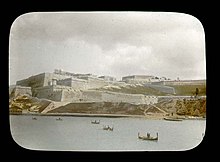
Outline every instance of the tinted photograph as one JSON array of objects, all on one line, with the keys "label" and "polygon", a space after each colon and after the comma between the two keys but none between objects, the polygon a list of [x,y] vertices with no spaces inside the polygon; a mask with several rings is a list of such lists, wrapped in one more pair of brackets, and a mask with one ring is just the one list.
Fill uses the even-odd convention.
[{"label": "tinted photograph", "polygon": [[18,16],[11,26],[9,40],[9,114],[11,135],[15,143],[23,148],[33,150],[58,151],[181,151],[190,150],[198,146],[202,141],[205,135],[206,121],[206,68],[205,35],[202,23],[195,17],[186,13],[166,12],[31,12]]}]

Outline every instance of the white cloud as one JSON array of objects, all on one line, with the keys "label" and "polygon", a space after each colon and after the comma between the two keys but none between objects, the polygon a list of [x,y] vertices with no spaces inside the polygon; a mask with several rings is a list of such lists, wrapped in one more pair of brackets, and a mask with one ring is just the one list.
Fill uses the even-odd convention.
[{"label": "white cloud", "polygon": [[93,73],[99,75],[111,75],[119,77],[132,74],[141,74],[161,76],[165,76],[173,78],[180,77],[180,78],[193,79],[205,78],[205,42],[204,31],[199,21],[193,17],[185,14],[148,12],[131,12],[121,13],[116,13],[35,13],[23,15],[15,21],[12,27],[10,35],[10,83],[41,72],[51,72],[56,68],[60,68],[77,73]]}]

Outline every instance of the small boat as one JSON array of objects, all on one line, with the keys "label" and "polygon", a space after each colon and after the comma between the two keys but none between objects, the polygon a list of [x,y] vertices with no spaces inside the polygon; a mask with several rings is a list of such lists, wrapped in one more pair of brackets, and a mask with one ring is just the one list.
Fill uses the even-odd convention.
[{"label": "small boat", "polygon": [[164,117],[164,120],[173,121],[182,121],[183,119],[182,118],[174,117]]},{"label": "small boat", "polygon": [[113,127],[114,126],[108,128],[109,131],[113,131]]},{"label": "small boat", "polygon": [[113,131],[113,125],[111,128],[108,124],[107,126],[103,126],[103,130],[106,130]]},{"label": "small boat", "polygon": [[32,120],[37,120],[37,118],[36,117],[32,117]]},{"label": "small boat", "polygon": [[110,128],[108,126],[104,126],[103,129],[104,130],[108,130]]},{"label": "small boat", "polygon": [[158,141],[158,132],[156,137],[151,137],[149,132],[148,134],[147,132],[147,136],[141,136],[139,132],[138,133],[138,138],[143,140],[147,140]]},{"label": "small boat", "polygon": [[62,121],[62,118],[56,118],[57,121]]},{"label": "small boat", "polygon": [[91,124],[100,124],[100,120],[97,121],[96,119],[95,121],[91,121]]}]

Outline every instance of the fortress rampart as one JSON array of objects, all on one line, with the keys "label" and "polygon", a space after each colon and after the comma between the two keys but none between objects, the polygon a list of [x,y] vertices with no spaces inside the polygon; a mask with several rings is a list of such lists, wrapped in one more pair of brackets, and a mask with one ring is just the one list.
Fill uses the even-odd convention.
[{"label": "fortress rampart", "polygon": [[119,93],[115,92],[101,91],[89,90],[87,90],[82,92],[82,97],[84,101],[91,101],[102,102],[100,101],[107,102],[124,102],[134,104],[147,104],[147,105],[156,103],[158,102],[158,98],[155,96],[148,96],[141,94],[133,94]]},{"label": "fortress rampart", "polygon": [[103,102],[125,102],[135,104],[152,104],[158,102],[158,98],[154,96],[148,96],[141,94],[115,93],[117,92],[104,91],[94,90],[107,86],[114,86],[125,87],[130,84],[142,84],[142,86],[147,86],[165,93],[171,94],[175,94],[175,90],[173,87],[169,87],[169,85],[196,85],[205,84],[205,80],[179,80],[177,81],[169,80],[152,76],[142,75],[138,75],[126,76],[122,78],[122,81],[116,81],[116,78],[109,76],[103,76],[99,77],[95,75],[89,74],[78,74],[67,72],[60,70],[55,70],[54,73],[43,73],[29,77],[29,78],[21,80],[16,82],[17,88],[13,93],[18,94],[18,92],[22,93],[26,93],[30,94],[35,97],[49,99],[55,101],[85,102]]},{"label": "fortress rampart", "polygon": [[38,88],[36,90],[36,97],[41,98],[45,98],[56,101],[60,101],[79,102],[124,102],[134,104],[153,104],[158,102],[158,98],[155,96],[148,96],[141,94],[131,94],[112,92],[105,91],[89,90],[74,90],[73,88],[56,85],[57,86],[49,86]]},{"label": "fortress rampart", "polygon": [[26,94],[32,96],[32,94],[31,87],[17,86],[13,86],[9,88],[9,91],[10,97],[14,97],[20,94],[23,94],[21,95]]},{"label": "fortress rampart", "polygon": [[202,85],[206,84],[206,80],[180,80],[178,81],[163,81],[163,85],[169,85],[167,86],[172,85]]}]

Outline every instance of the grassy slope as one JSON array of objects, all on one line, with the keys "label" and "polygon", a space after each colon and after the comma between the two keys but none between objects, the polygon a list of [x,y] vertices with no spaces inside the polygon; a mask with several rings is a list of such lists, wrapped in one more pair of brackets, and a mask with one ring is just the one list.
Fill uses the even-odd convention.
[{"label": "grassy slope", "polygon": [[[159,96],[164,96],[169,95],[171,94],[164,93],[158,90],[148,87],[141,86],[138,86],[134,87],[123,87],[120,89],[114,88],[108,89],[108,91],[119,92],[124,93],[137,94],[154,95]],[[195,95],[195,91],[197,87],[199,90],[199,96],[203,96],[206,95],[206,85],[176,85],[174,86],[169,86],[175,88],[175,92],[176,92],[175,96],[190,96]],[[100,90],[107,90],[105,89],[97,89]]]},{"label": "grassy slope", "polygon": [[[114,114],[135,115],[143,115],[144,117],[144,111],[147,110],[147,112],[156,113],[159,111],[153,106],[151,105],[135,105],[127,103],[123,103],[101,102],[92,102],[90,103],[70,103],[66,105],[50,111],[47,113],[76,113],[97,114]],[[157,107],[165,111],[165,112],[169,113],[174,112],[172,113],[180,115],[201,116],[205,116],[206,112],[206,100],[205,98],[203,99],[192,99],[187,100],[177,99],[165,99],[154,105]]]},{"label": "grassy slope", "polygon": [[170,87],[174,87],[176,92],[176,96],[181,96],[181,95],[185,96],[185,95],[187,96],[191,96],[195,95],[195,91],[197,87],[199,90],[199,96],[205,96],[206,94],[206,85],[179,85],[177,86],[172,86]]},{"label": "grassy slope", "polygon": [[[161,92],[158,90],[148,87],[141,86],[137,86],[135,87],[121,87],[121,89],[114,88],[108,89],[107,89],[107,91],[118,92],[122,93],[137,94],[153,95],[166,95],[166,93]],[[99,90],[106,90],[106,89],[96,89]]]},{"label": "grassy slope", "polygon": [[[90,103],[71,103],[66,105],[50,111],[47,113],[64,113],[62,112],[69,113],[77,113],[100,114],[118,114],[137,115],[144,115],[143,110],[140,109],[138,105],[134,105],[127,103],[120,103],[102,102],[94,102]],[[146,104],[145,106],[147,106]]]}]

